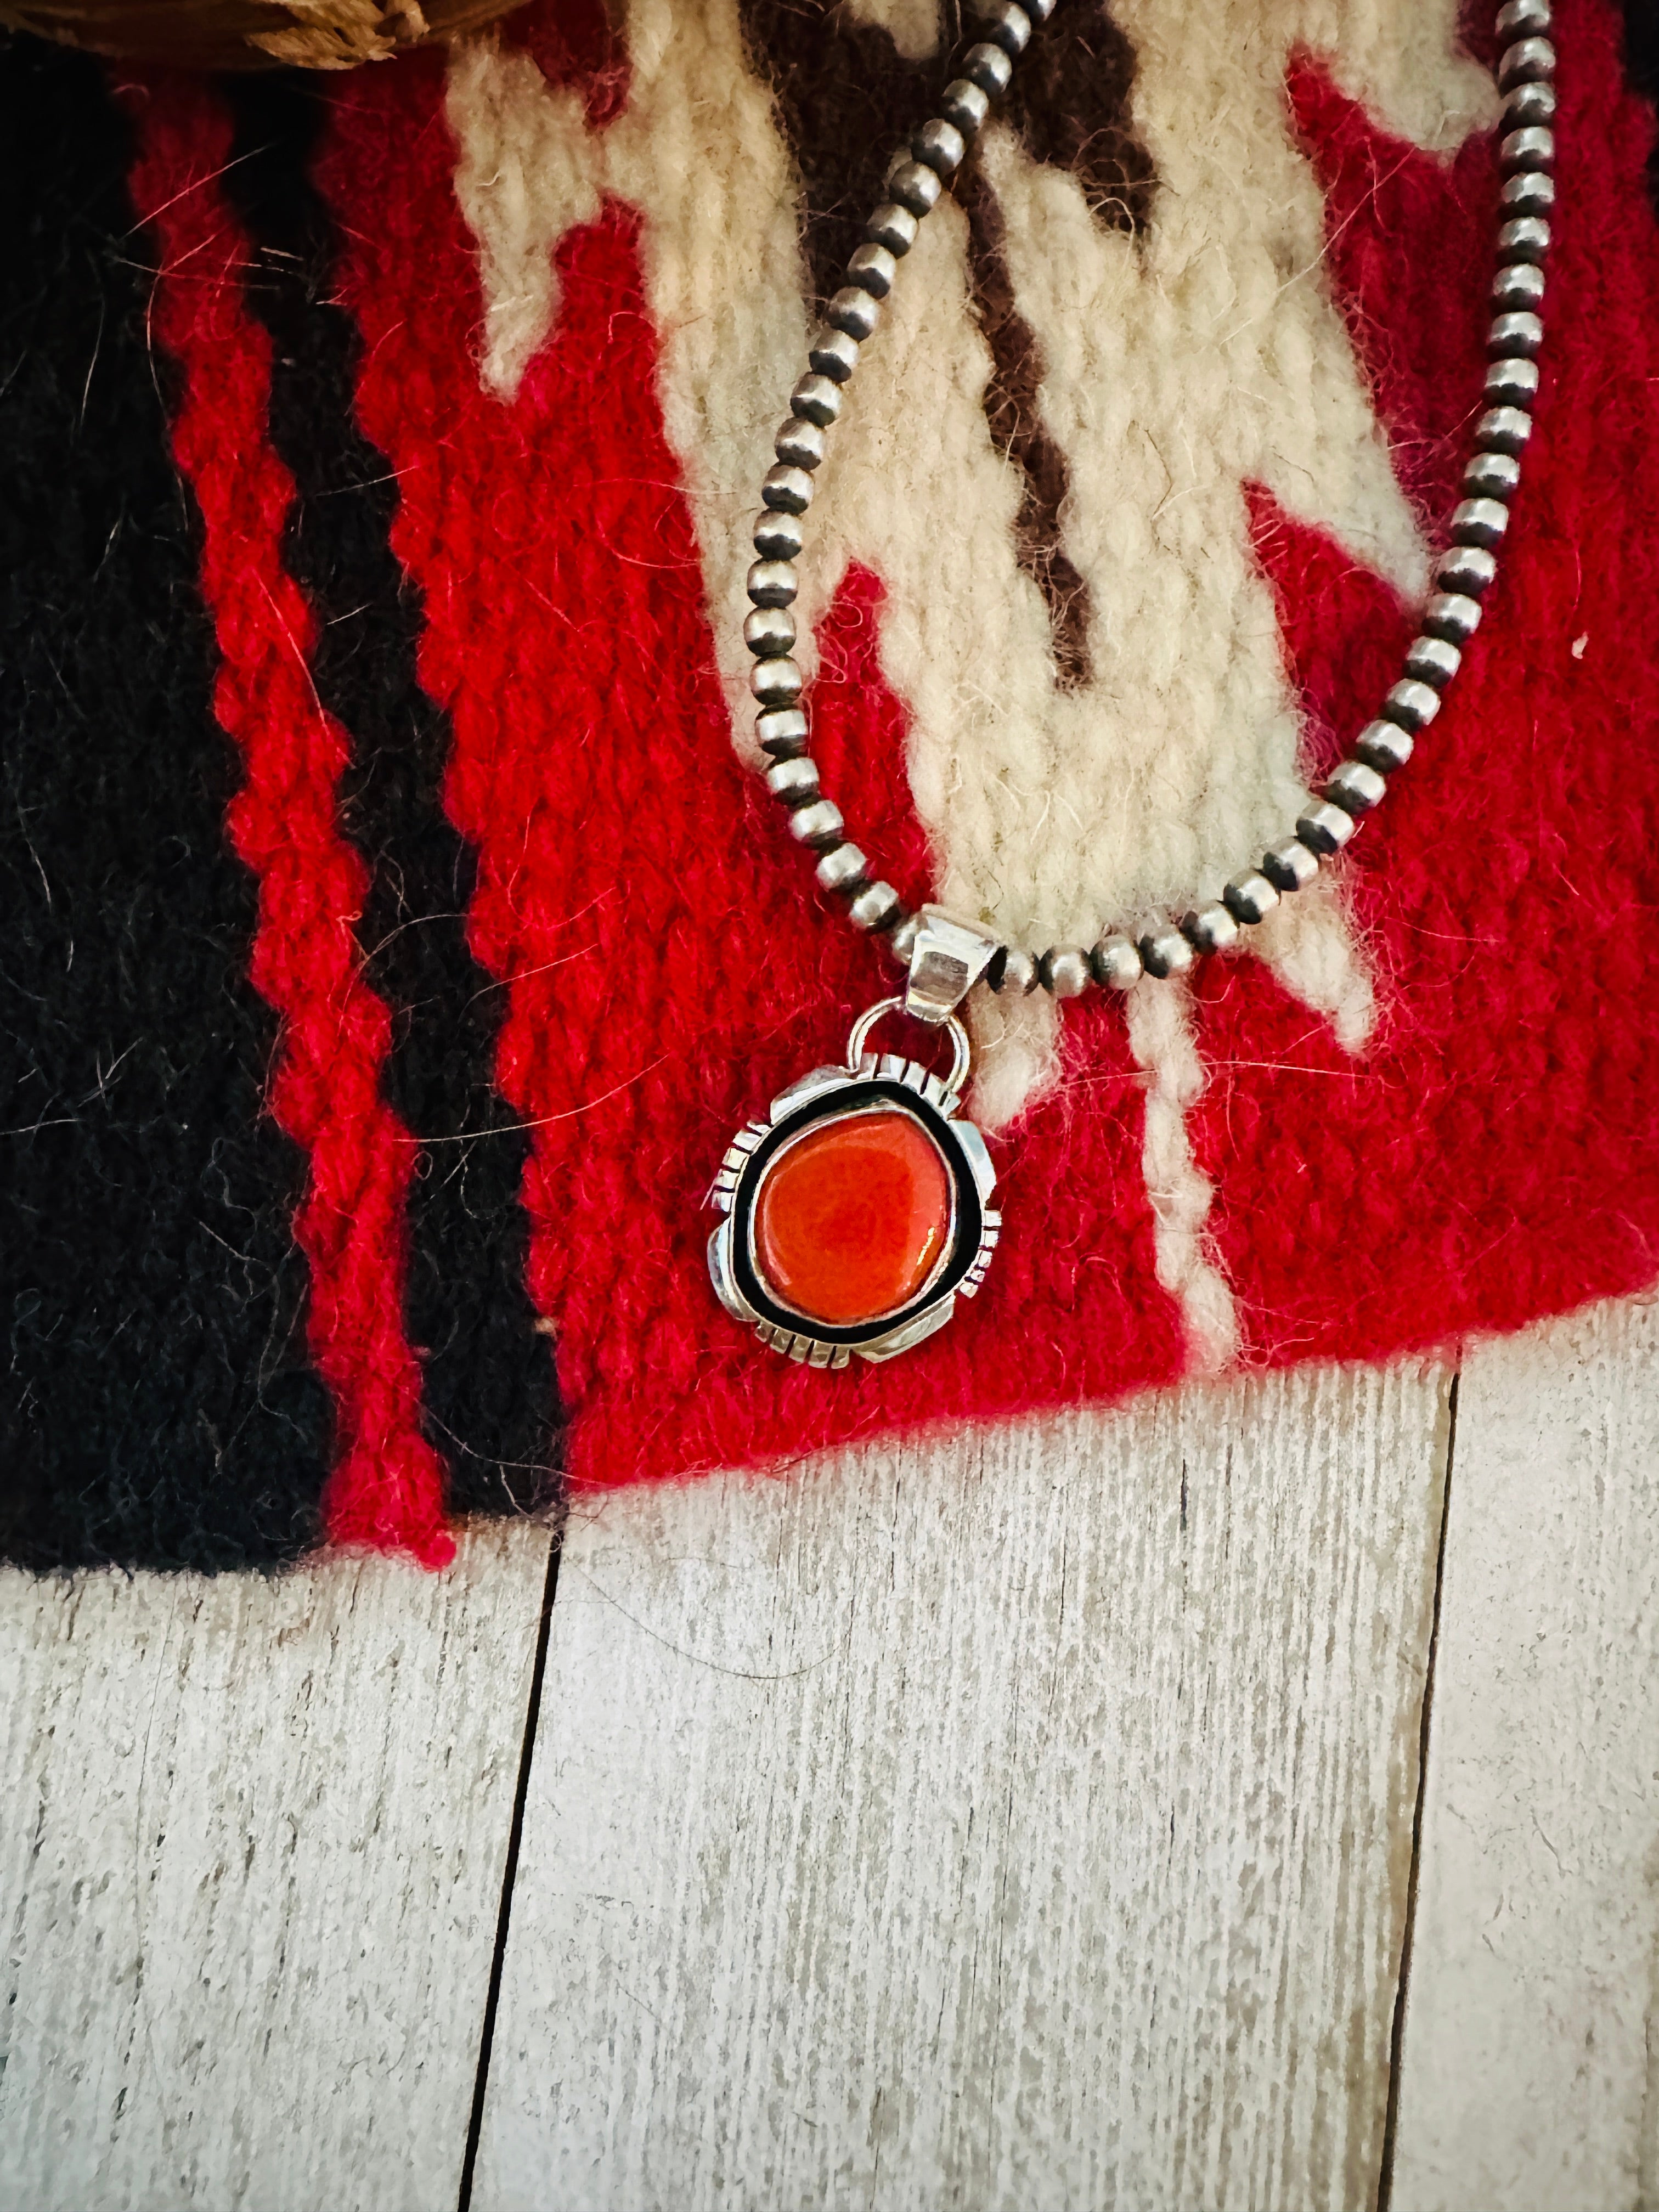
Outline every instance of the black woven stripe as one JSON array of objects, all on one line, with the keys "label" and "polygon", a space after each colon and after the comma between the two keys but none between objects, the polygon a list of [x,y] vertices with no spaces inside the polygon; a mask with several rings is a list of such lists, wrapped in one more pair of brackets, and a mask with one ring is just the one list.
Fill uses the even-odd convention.
[{"label": "black woven stripe", "polygon": [[[1632,84],[1652,103],[1659,108],[1659,6],[1655,0],[1623,0],[1626,37],[1626,64]],[[1659,214],[1659,140],[1657,137],[1650,151],[1647,167],[1648,189],[1656,210]]]},{"label": "black woven stripe", "polygon": [[370,981],[394,1011],[386,1096],[409,1127],[428,1142],[411,1199],[408,1328],[423,1354],[428,1428],[452,1469],[452,1505],[459,1511],[507,1511],[544,1501],[554,1458],[556,1390],[549,1343],[538,1334],[525,1279],[527,1230],[519,1196],[528,1141],[493,1088],[492,1068],[503,994],[471,957],[463,921],[476,874],[471,854],[443,813],[440,787],[451,743],[447,720],[419,686],[415,659],[422,610],[389,543],[398,494],[387,461],[357,428],[353,408],[361,342],[349,316],[331,297],[337,246],[332,221],[307,172],[326,109],[313,82],[283,72],[228,84],[237,135],[224,185],[250,233],[258,257],[248,302],[273,339],[270,437],[299,489],[286,533],[285,560],[319,620],[313,674],[320,700],[351,736],[354,763],[342,789],[345,827],[371,861],[374,887],[358,933]]},{"label": "black woven stripe", "polygon": [[275,1021],[246,979],[256,890],[226,843],[225,811],[239,778],[234,749],[210,714],[213,635],[197,590],[198,531],[169,459],[163,404],[144,332],[149,272],[125,185],[130,137],[95,64],[22,38],[0,44],[0,1291],[5,1363],[0,1396],[0,1552],[33,1567],[105,1561],[213,1570],[285,1560],[314,1542],[329,1443],[327,1401],[304,1355],[305,1269],[289,1237],[304,1163],[262,1109]]}]

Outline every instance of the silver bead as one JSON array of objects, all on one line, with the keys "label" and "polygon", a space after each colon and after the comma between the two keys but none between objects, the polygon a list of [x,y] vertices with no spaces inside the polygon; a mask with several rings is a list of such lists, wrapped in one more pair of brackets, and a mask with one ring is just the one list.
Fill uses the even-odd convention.
[{"label": "silver bead", "polygon": [[1462,479],[1463,489],[1473,495],[1504,501],[1513,497],[1519,487],[1521,474],[1519,462],[1510,455],[1493,452],[1480,452],[1472,456],[1465,468]]},{"label": "silver bead", "polygon": [[1430,684],[1408,678],[1395,684],[1387,694],[1382,709],[1384,716],[1411,732],[1418,732],[1437,718],[1442,703],[1438,691]]},{"label": "silver bead", "polygon": [[748,598],[758,607],[775,608],[787,607],[794,601],[799,589],[797,574],[792,562],[782,561],[757,561],[747,571],[746,586]]},{"label": "silver bead", "polygon": [[892,928],[886,940],[890,955],[902,968],[908,969],[914,952],[921,926],[921,918],[914,915],[905,915]]},{"label": "silver bead", "polygon": [[963,58],[962,73],[992,99],[997,98],[1006,92],[1012,77],[1012,64],[1007,55],[998,46],[981,42],[970,47]]},{"label": "silver bead", "polygon": [[1495,317],[1488,330],[1488,351],[1493,355],[1520,354],[1529,357],[1536,355],[1542,347],[1543,325],[1536,313],[1525,310],[1504,313]]},{"label": "silver bead", "polygon": [[916,217],[924,217],[938,202],[942,190],[941,179],[932,167],[922,164],[903,154],[893,163],[885,180],[885,188],[894,199]]},{"label": "silver bead", "polygon": [[1463,656],[1458,647],[1443,638],[1423,634],[1415,638],[1408,650],[1405,665],[1407,676],[1436,690],[1443,689],[1457,673]]},{"label": "silver bead", "polygon": [[844,842],[828,849],[820,860],[815,872],[820,886],[827,891],[849,894],[863,882],[867,873],[867,864],[865,854],[854,844]]},{"label": "silver bead", "polygon": [[911,210],[896,202],[890,201],[878,207],[866,227],[866,237],[870,242],[881,246],[896,257],[903,257],[914,244],[919,230],[918,218]]},{"label": "silver bead", "polygon": [[1490,295],[1493,306],[1504,311],[1523,309],[1536,312],[1543,300],[1547,282],[1543,270],[1532,262],[1516,262],[1499,268],[1493,277]]},{"label": "silver bead", "polygon": [[775,438],[775,452],[780,462],[809,471],[815,470],[822,462],[825,452],[823,429],[812,421],[799,419],[792,415],[779,428]]},{"label": "silver bead", "polygon": [[1414,750],[1414,740],[1412,735],[1392,720],[1378,720],[1367,724],[1355,742],[1355,757],[1386,775],[1406,764]]},{"label": "silver bead", "polygon": [[1144,969],[1149,975],[1160,980],[1182,974],[1191,968],[1194,957],[1191,948],[1179,929],[1166,921],[1145,933],[1139,939],[1138,947]]},{"label": "silver bead", "polygon": [[847,264],[846,273],[851,283],[877,300],[884,299],[890,291],[896,272],[895,258],[884,246],[865,243],[854,250]]},{"label": "silver bead", "polygon": [[1341,763],[1325,784],[1324,796],[1353,817],[1372,810],[1386,794],[1387,787],[1384,776],[1371,764],[1355,757]]},{"label": "silver bead", "polygon": [[1316,855],[1328,856],[1341,849],[1352,837],[1356,825],[1354,817],[1332,801],[1321,799],[1297,819],[1296,829],[1297,840]]},{"label": "silver bead", "polygon": [[809,726],[805,714],[796,707],[763,710],[757,718],[757,734],[762,750],[775,760],[797,757],[805,750],[809,738]]},{"label": "silver bead", "polygon": [[819,775],[816,764],[807,757],[794,757],[776,763],[766,771],[764,781],[769,793],[785,805],[793,806],[817,799],[819,794]]},{"label": "silver bead", "polygon": [[837,384],[846,384],[857,365],[860,351],[858,341],[845,331],[832,328],[826,323],[817,326],[809,343],[809,361],[812,370]]},{"label": "silver bead", "polygon": [[1535,216],[1520,216],[1503,223],[1497,235],[1497,250],[1500,258],[1515,263],[1541,263],[1549,250],[1552,238],[1551,226],[1545,219]]},{"label": "silver bead", "polygon": [[882,880],[867,883],[852,899],[848,908],[849,918],[856,927],[867,932],[883,928],[901,908],[898,896],[891,885]]},{"label": "silver bead", "polygon": [[861,343],[872,335],[879,319],[879,305],[867,292],[855,286],[846,286],[834,293],[826,307],[826,320],[836,329]]},{"label": "silver bead", "polygon": [[1052,948],[1043,954],[1038,964],[1041,984],[1056,999],[1066,999],[1082,995],[1092,980],[1087,953],[1076,947]]},{"label": "silver bead", "polygon": [[795,642],[797,632],[793,616],[785,605],[757,606],[745,619],[742,631],[747,648],[757,657],[771,657],[787,653]]},{"label": "silver bead", "polygon": [[1520,83],[1507,94],[1502,104],[1501,127],[1505,133],[1511,130],[1534,125],[1551,125],[1555,118],[1559,104],[1553,83],[1543,81]]},{"label": "silver bead", "polygon": [[1527,407],[1536,398],[1541,375],[1535,361],[1516,356],[1496,359],[1489,362],[1485,380],[1485,395],[1490,401]]},{"label": "silver bead", "polygon": [[793,811],[788,824],[792,836],[811,848],[823,850],[841,842],[844,824],[840,811],[831,801],[819,798]]},{"label": "silver bead", "polygon": [[1266,876],[1258,871],[1246,871],[1231,879],[1223,890],[1223,901],[1236,920],[1244,925],[1257,925],[1279,903],[1280,895]]},{"label": "silver bead", "polygon": [[1475,442],[1483,451],[1518,457],[1530,439],[1534,424],[1529,411],[1511,405],[1489,409],[1479,418],[1475,428]]},{"label": "silver bead", "polygon": [[1557,64],[1556,49],[1547,37],[1529,35],[1510,45],[1501,52],[1498,67],[1498,85],[1504,93],[1523,82],[1547,81],[1554,76]]},{"label": "silver bead", "polygon": [[1282,895],[1305,889],[1317,877],[1319,864],[1316,855],[1298,839],[1291,839],[1266,851],[1261,866],[1262,872]]},{"label": "silver bead", "polygon": [[1500,41],[1504,42],[1547,32],[1552,25],[1551,0],[1505,0],[1496,16],[1496,33]]},{"label": "silver bead", "polygon": [[1053,13],[1057,0],[1020,0],[1034,27],[1039,27],[1047,22]]},{"label": "silver bead", "polygon": [[804,545],[804,529],[797,515],[768,507],[756,516],[751,539],[757,552],[768,560],[788,561],[798,557]]},{"label": "silver bead", "polygon": [[940,114],[967,140],[972,140],[982,127],[989,111],[989,99],[978,84],[967,77],[957,77],[948,83],[940,99]]},{"label": "silver bead", "polygon": [[1123,933],[1112,933],[1102,938],[1091,949],[1089,961],[1096,980],[1103,988],[1127,990],[1144,973],[1140,952],[1133,940]]},{"label": "silver bead", "polygon": [[1014,60],[1023,52],[1030,37],[1031,20],[1024,9],[1013,3],[1013,0],[995,0],[995,3],[976,10],[985,26],[987,39]]},{"label": "silver bead", "polygon": [[1500,205],[1507,215],[1533,214],[1546,217],[1554,207],[1556,189],[1553,179],[1543,171],[1528,171],[1508,177],[1500,191]]},{"label": "silver bead", "polygon": [[1508,528],[1509,509],[1501,501],[1489,498],[1475,498],[1460,501],[1453,512],[1449,535],[1455,544],[1493,549],[1500,543]]},{"label": "silver bead", "polygon": [[1479,601],[1456,591],[1434,594],[1426,601],[1422,617],[1424,629],[1430,635],[1462,646],[1480,626],[1481,610]]},{"label": "silver bead", "polygon": [[1528,126],[1505,135],[1499,143],[1499,164],[1506,177],[1519,172],[1544,172],[1553,168],[1556,145],[1553,131],[1545,126]]},{"label": "silver bead", "polygon": [[750,687],[754,696],[766,707],[792,707],[799,696],[804,683],[803,673],[793,658],[782,656],[756,661],[750,669]]},{"label": "silver bead", "polygon": [[799,466],[781,464],[768,471],[762,483],[763,499],[768,507],[781,512],[799,514],[811,504],[813,489],[811,477]]},{"label": "silver bead", "polygon": [[1241,933],[1238,923],[1224,902],[1211,902],[1182,915],[1180,925],[1182,933],[1198,953],[1214,954],[1226,950],[1237,943]]},{"label": "silver bead", "polygon": [[836,384],[823,375],[813,372],[799,380],[791,394],[791,410],[798,416],[826,428],[838,419],[842,407],[841,392]]},{"label": "silver bead", "polygon": [[[967,149],[962,134],[954,125],[939,117],[929,119],[915,133],[910,144],[915,159],[943,178],[948,178],[961,164]],[[1540,167],[1542,163],[1532,162],[1527,166]]]},{"label": "silver bead", "polygon": [[1030,952],[1020,947],[1005,947],[1001,955],[994,958],[987,974],[993,990],[1000,995],[1021,996],[1029,994],[1037,988],[1039,980],[1038,963]]},{"label": "silver bead", "polygon": [[1456,545],[1440,556],[1435,563],[1434,577],[1448,593],[1479,598],[1489,588],[1496,575],[1496,562],[1492,553],[1475,546]]}]

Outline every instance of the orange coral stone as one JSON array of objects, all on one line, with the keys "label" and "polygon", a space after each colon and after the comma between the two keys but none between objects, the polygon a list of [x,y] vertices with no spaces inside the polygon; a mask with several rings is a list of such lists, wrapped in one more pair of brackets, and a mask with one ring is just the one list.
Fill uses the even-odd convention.
[{"label": "orange coral stone", "polygon": [[760,1273],[775,1295],[796,1311],[828,1325],[844,1325],[874,1320],[900,1309],[919,1292],[940,1258],[951,1228],[951,1186],[945,1164],[920,1122],[904,1112],[879,1110],[852,1115],[810,1130],[780,1155],[763,1182],[754,1214],[755,1253]]}]

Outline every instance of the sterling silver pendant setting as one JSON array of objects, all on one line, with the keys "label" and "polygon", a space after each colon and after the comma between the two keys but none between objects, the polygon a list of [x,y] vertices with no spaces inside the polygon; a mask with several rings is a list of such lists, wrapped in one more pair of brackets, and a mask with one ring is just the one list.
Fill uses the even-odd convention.
[{"label": "sterling silver pendant setting", "polygon": [[853,1355],[881,1363],[923,1342],[950,1322],[958,1297],[973,1297],[983,1280],[1000,1231],[1000,1214],[988,1205],[997,1178],[982,1133],[957,1112],[970,1059],[967,1035],[952,1012],[941,1022],[953,1045],[952,1067],[944,1079],[913,1060],[865,1049],[874,1024],[906,1004],[896,997],[871,1006],[850,1033],[846,1066],[815,1068],[773,1098],[768,1116],[741,1129],[726,1152],[708,1199],[723,1217],[708,1242],[713,1285],[725,1309],[771,1348],[810,1367],[844,1369]]},{"label": "sterling silver pendant setting", "polygon": [[[982,1132],[959,1114],[972,1053],[957,1009],[1000,950],[992,933],[934,906],[919,916],[903,996],[881,1000],[858,1019],[849,1036],[845,1066],[815,1068],[773,1098],[768,1116],[740,1129],[727,1150],[708,1198],[723,1218],[708,1242],[713,1285],[724,1308],[772,1349],[810,1367],[843,1369],[853,1357],[881,1363],[926,1341],[951,1319],[958,1297],[973,1297],[984,1279],[1002,1222],[990,1203],[997,1177]],[[943,1078],[914,1060],[866,1048],[876,1024],[900,1012],[948,1036],[952,1064]]]}]

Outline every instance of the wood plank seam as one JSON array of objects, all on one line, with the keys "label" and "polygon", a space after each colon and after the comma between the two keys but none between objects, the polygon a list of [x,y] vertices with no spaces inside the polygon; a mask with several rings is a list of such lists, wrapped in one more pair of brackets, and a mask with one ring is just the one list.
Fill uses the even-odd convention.
[{"label": "wood plank seam", "polygon": [[1422,1814],[1421,1864],[1401,2049],[1391,2192],[1394,2212],[1460,2212],[1475,2203],[1511,2212],[1652,2212],[1654,2167],[1656,1960],[1659,1958],[1659,1297],[1581,1309],[1534,1333],[1472,1344],[1462,1363],[1457,1486],[1448,1513],[1443,1614]]},{"label": "wood plank seam", "polygon": [[533,1762],[470,2212],[719,2211],[777,2201],[1048,2212],[1073,2203],[1135,2204],[1145,2212],[1288,2203],[1346,2212],[1376,2204],[1421,1766],[1423,1704],[1444,1515],[1451,1373],[1433,1369],[1318,1370],[1157,1397],[1131,1409],[861,1450],[777,1480],[734,1477],[620,1495],[571,1524],[541,1699],[550,1730]]},{"label": "wood plank seam", "polygon": [[432,1577],[406,1561],[336,1557],[274,1578],[0,1575],[0,1750],[12,1817],[0,1827],[0,2205],[44,2212],[163,2212],[236,2203],[249,2212],[289,2212],[325,2203],[343,2212],[453,2212],[471,2099],[551,1532],[524,1526],[467,1530],[453,1573]]},{"label": "wood plank seam", "polygon": [[516,1879],[565,1529],[568,1516],[568,1488],[562,1486],[552,1528],[506,1853],[489,1984],[480,2033],[477,2069],[458,2194],[457,2212],[469,2212],[471,2198]]},{"label": "wood plank seam", "polygon": [[1421,1868],[1424,1817],[1429,1762],[1429,1741],[1441,1625],[1450,1499],[1456,1445],[1461,1367],[1453,1374],[1449,1389],[1446,1454],[1441,1485],[1441,1505],[1431,1613],[1419,1735],[1419,1767],[1414,1805],[1411,1856],[1405,1904],[1400,1966],[1396,1983],[1389,2048],[1388,2098],[1378,2173],[1376,2212],[1390,2212],[1404,2031]]}]

